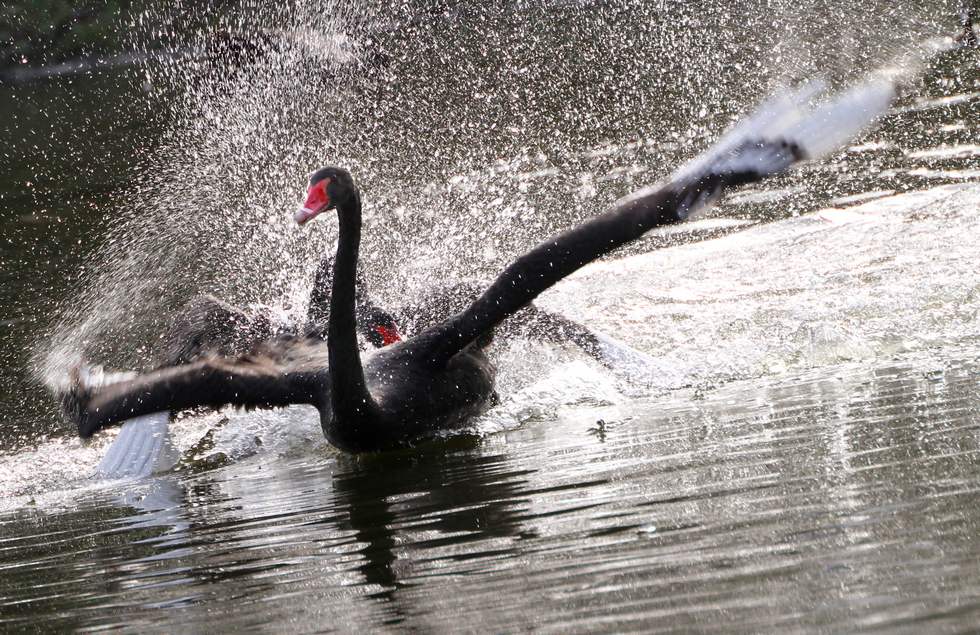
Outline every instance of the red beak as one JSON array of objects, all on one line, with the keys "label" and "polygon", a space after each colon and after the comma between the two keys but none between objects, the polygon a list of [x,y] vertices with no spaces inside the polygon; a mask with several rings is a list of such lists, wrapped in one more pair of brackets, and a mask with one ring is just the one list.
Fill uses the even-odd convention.
[{"label": "red beak", "polygon": [[376,332],[382,337],[382,347],[387,346],[396,342],[401,341],[401,337],[395,325],[390,328],[380,325],[375,327]]},{"label": "red beak", "polygon": [[327,193],[326,188],[329,179],[324,179],[314,184],[309,187],[307,198],[303,206],[294,213],[294,218],[299,225],[304,224],[325,210],[330,205],[330,199]]}]

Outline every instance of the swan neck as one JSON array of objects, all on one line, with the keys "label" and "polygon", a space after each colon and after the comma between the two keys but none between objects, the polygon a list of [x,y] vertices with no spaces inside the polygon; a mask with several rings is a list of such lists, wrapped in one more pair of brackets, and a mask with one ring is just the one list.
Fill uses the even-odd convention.
[{"label": "swan neck", "polygon": [[359,193],[355,190],[350,200],[338,208],[339,232],[330,304],[330,314],[328,330],[328,347],[331,384],[331,397],[335,414],[343,418],[366,414],[374,404],[367,390],[357,341],[356,318],[356,274],[361,228],[361,205]]}]

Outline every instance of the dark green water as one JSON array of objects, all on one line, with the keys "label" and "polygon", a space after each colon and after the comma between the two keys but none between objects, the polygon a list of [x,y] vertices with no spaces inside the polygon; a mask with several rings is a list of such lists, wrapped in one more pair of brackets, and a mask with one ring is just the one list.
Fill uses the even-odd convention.
[{"label": "dark green water", "polygon": [[4,147],[0,176],[0,219],[3,241],[0,251],[0,290],[4,335],[0,344],[0,372],[3,378],[0,417],[12,424],[15,434],[2,444],[14,448],[20,435],[32,437],[32,430],[51,431],[52,425],[38,425],[54,413],[30,376],[32,350],[54,324],[52,319],[59,302],[70,302],[84,273],[84,257],[93,251],[114,205],[133,180],[133,149],[153,144],[155,133],[153,105],[142,96],[137,72],[85,75],[23,86],[0,87],[0,109],[5,115],[0,126],[0,143]]},{"label": "dark green water", "polygon": [[[405,265],[380,292],[394,302],[449,274],[487,274],[534,241],[666,172],[783,77],[826,69],[837,82],[942,29],[951,8],[940,2],[889,14],[872,2],[839,10],[820,2],[685,9],[668,2],[664,12],[624,5],[415,9],[415,31],[379,30],[374,42],[387,61],[355,70],[382,79],[354,85],[335,109],[287,110],[297,72],[271,66],[249,79],[248,90],[212,91],[198,75],[139,68],[0,89],[0,187],[0,419],[8,432],[0,443],[0,630],[259,631],[774,631],[958,632],[973,629],[980,615],[980,456],[980,288],[974,239],[980,227],[980,55],[960,50],[934,62],[876,130],[827,162],[730,198],[701,230],[650,237],[626,260],[606,262],[554,290],[542,302],[659,358],[671,372],[654,388],[630,386],[572,352],[520,341],[498,349],[502,405],[478,423],[476,435],[389,455],[352,458],[325,444],[312,411],[207,414],[174,423],[175,442],[185,457],[173,471],[142,481],[107,483],[88,479],[112,435],[85,445],[74,439],[34,372],[53,342],[70,342],[97,362],[141,364],[173,303],[201,291],[288,308],[311,249],[331,244],[328,223],[298,238],[284,219],[309,162],[339,156],[353,165],[371,197],[366,261],[376,284],[390,261]],[[235,209],[198,219],[199,204],[218,193]]]}]

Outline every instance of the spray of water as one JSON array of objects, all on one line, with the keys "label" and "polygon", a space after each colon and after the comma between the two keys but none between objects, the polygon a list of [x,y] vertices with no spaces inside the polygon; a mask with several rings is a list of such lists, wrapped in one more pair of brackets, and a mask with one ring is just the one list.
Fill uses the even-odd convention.
[{"label": "spray of water", "polygon": [[[315,262],[331,247],[335,228],[329,221],[301,231],[291,224],[289,214],[309,172],[327,162],[349,166],[366,193],[365,269],[381,301],[394,303],[425,292],[433,280],[488,276],[532,243],[595,212],[623,193],[663,176],[679,159],[689,156],[775,85],[820,73],[835,83],[939,30],[915,11],[897,11],[893,3],[768,2],[716,3],[567,2],[388,5],[340,0],[275,4],[245,0],[216,18],[192,9],[157,9],[132,19],[137,41],[171,43],[169,59],[146,69],[146,88],[169,125],[156,147],[134,153],[142,173],[115,214],[78,294],[62,310],[52,335],[40,348],[38,365],[44,381],[55,386],[81,357],[130,369],[147,365],[171,313],[191,296],[206,291],[236,303],[263,302],[292,315],[300,311]],[[860,46],[869,27],[889,34],[879,47]]]}]

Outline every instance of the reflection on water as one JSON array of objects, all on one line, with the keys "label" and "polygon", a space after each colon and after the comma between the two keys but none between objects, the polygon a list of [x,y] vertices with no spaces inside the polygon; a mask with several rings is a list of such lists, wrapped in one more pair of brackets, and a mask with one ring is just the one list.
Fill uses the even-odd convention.
[{"label": "reflection on water", "polygon": [[[215,86],[177,66],[11,89],[0,87],[0,101],[20,118],[0,121],[0,196],[0,327],[0,422],[0,630],[124,627],[132,631],[376,629],[546,631],[866,629],[951,631],[972,629],[980,616],[977,525],[980,288],[976,278],[980,88],[978,54],[965,50],[942,58],[873,133],[833,159],[733,197],[703,224],[649,236],[627,260],[604,263],[565,283],[542,301],[659,358],[670,377],[638,390],[567,352],[519,343],[498,351],[502,404],[480,423],[478,437],[454,439],[399,453],[351,458],[328,447],[310,410],[189,417],[173,427],[185,458],[174,472],[139,482],[99,483],[88,479],[110,436],[83,446],[54,415],[48,397],[29,378],[30,349],[57,314],[68,319],[60,343],[142,363],[154,346],[152,323],[199,290],[294,310],[307,264],[331,243],[334,226],[326,222],[300,236],[284,224],[297,176],[327,155],[351,162],[369,190],[367,271],[390,301],[424,291],[418,281],[467,272],[488,273],[537,237],[594,212],[620,194],[661,175],[780,79],[826,70],[834,82],[945,28],[943,1],[881,12],[879,3],[751,3],[500,3],[319,13],[308,24],[371,27],[370,37],[330,40],[302,31],[303,46],[348,47],[357,58],[346,88],[293,48]],[[231,198],[210,216],[216,193]],[[406,270],[389,279],[390,262]]]},{"label": "reflection on water", "polygon": [[212,471],[115,486],[86,496],[75,513],[9,512],[0,518],[4,531],[0,605],[6,626],[156,629],[253,627],[276,621],[292,630],[361,629],[389,625],[442,630],[751,630],[803,625],[841,630],[926,623],[932,631],[975,624],[980,598],[976,596],[978,443],[976,350],[961,360],[937,361],[925,355],[881,366],[844,365],[780,380],[736,382],[691,402],[690,394],[633,404],[630,421],[608,419],[607,407],[580,408],[572,415],[481,440],[457,440],[407,452],[356,459],[326,454],[293,459],[257,458]]}]

